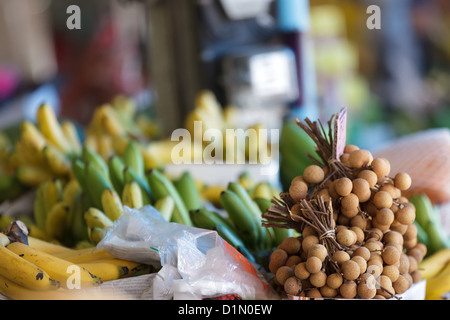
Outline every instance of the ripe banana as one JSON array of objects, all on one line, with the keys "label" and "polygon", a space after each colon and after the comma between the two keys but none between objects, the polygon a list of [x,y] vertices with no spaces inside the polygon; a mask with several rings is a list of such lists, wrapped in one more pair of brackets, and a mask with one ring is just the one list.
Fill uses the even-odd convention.
[{"label": "ripe banana", "polygon": [[265,182],[260,182],[258,183],[257,183],[254,189],[252,194],[253,198],[258,198],[271,199],[273,194],[273,191],[269,183]]},{"label": "ripe banana", "polygon": [[75,285],[79,288],[86,288],[102,284],[102,280],[98,277],[85,269],[73,263],[44,252],[19,242],[14,242],[9,244],[7,248],[24,259],[44,270],[50,275],[50,277],[60,282],[62,287],[72,289]]},{"label": "ripe banana", "polygon": [[[0,275],[24,287],[36,290],[50,290],[58,288],[61,284],[55,279],[51,278],[47,272],[10,250],[1,244],[0,249]],[[8,245],[8,247],[13,244],[12,243]]]},{"label": "ripe banana", "polygon": [[115,155],[108,160],[109,176],[115,190],[120,194],[122,194],[124,185],[125,184],[124,177],[124,173],[125,165],[123,161],[119,156]]},{"label": "ripe banana", "polygon": [[434,253],[426,257],[419,265],[419,269],[421,270],[422,278],[425,279],[430,279],[438,275],[445,266],[450,263],[450,248],[445,248]]},{"label": "ripe banana", "polygon": [[127,260],[119,259],[105,259],[93,262],[82,263],[78,265],[82,267],[101,278],[103,282],[108,281],[129,277],[146,268],[148,266],[141,263]]},{"label": "ripe banana", "polygon": [[65,136],[58,121],[57,117],[53,109],[47,104],[43,104],[38,107],[36,117],[37,123],[43,135],[53,144],[60,150],[65,153],[68,153],[72,151],[70,148],[70,144],[65,137]]},{"label": "ripe banana", "polygon": [[172,214],[175,207],[175,204],[171,196],[166,196],[157,200],[154,205],[155,209],[159,211],[162,217],[167,221],[171,221]]},{"label": "ripe banana", "polygon": [[71,171],[71,164],[68,157],[62,152],[58,148],[48,145],[43,148],[42,152],[47,165],[56,176],[64,176],[68,175]]},{"label": "ripe banana", "polygon": [[48,235],[54,239],[58,240],[62,240],[66,232],[65,228],[67,224],[67,220],[69,216],[69,212],[70,208],[65,202],[61,201],[53,206],[48,213],[46,221],[45,230]]},{"label": "ripe banana", "polygon": [[88,231],[89,237],[91,241],[94,245],[96,245],[103,239],[107,232],[107,230],[106,228],[94,227],[92,228],[88,228]]},{"label": "ripe banana", "polygon": [[84,217],[87,225],[90,229],[91,228],[97,227],[102,228],[112,227],[113,223],[113,221],[106,216],[104,212],[96,208],[92,207],[91,207],[84,213]]},{"label": "ripe banana", "polygon": [[28,245],[41,251],[45,252],[49,254],[53,254],[63,252],[70,252],[74,250],[70,248],[62,245],[47,241],[37,238],[30,236],[28,236]]},{"label": "ripe banana", "polygon": [[101,198],[103,210],[104,214],[113,222],[117,220],[123,213],[123,204],[121,198],[119,194],[116,190],[108,188],[103,191]]},{"label": "ripe banana", "polygon": [[143,206],[143,202],[142,191],[140,187],[136,181],[130,181],[125,184],[123,191],[122,198],[122,202],[124,206],[128,206],[130,208],[138,209],[142,207]]},{"label": "ripe banana", "polygon": [[72,206],[76,200],[77,195],[82,192],[81,186],[80,185],[76,179],[72,178],[64,185],[62,192],[62,201],[64,201],[67,205]]},{"label": "ripe banana", "polygon": [[150,204],[154,201],[152,191],[148,182],[144,174],[144,177],[143,177],[135,172],[131,167],[126,166],[124,170],[124,182],[126,183],[131,181],[135,181],[139,186],[142,190],[142,192],[143,200],[144,204]]},{"label": "ripe banana", "polygon": [[210,185],[205,187],[201,193],[202,198],[214,205],[215,207],[220,208],[221,206],[220,199],[220,195],[226,188],[220,185]]},{"label": "ripe banana", "polygon": [[70,149],[72,150],[72,154],[75,155],[80,154],[82,150],[82,143],[78,134],[77,128],[73,122],[68,120],[63,120],[61,123],[61,128],[64,135],[66,139],[70,144]]},{"label": "ripe banana", "polygon": [[434,277],[427,280],[426,286],[426,290],[425,299],[428,300],[439,300],[444,299],[442,296],[450,291],[450,263],[447,263],[443,269]]},{"label": "ripe banana", "polygon": [[197,185],[191,175],[188,171],[185,171],[179,179],[174,182],[174,184],[188,211],[199,209],[203,205],[199,191],[197,188]]},{"label": "ripe banana", "polygon": [[253,215],[248,209],[242,200],[235,193],[230,190],[226,190],[221,193],[220,198],[221,204],[233,222],[236,227],[237,232],[240,237],[246,245],[252,248],[256,247],[258,243],[259,231],[259,226],[255,220]]},{"label": "ripe banana", "polygon": [[21,140],[24,144],[25,148],[29,148],[31,150],[36,154],[37,154],[49,143],[45,136],[41,132],[35,125],[36,124],[26,120],[21,123],[20,128],[20,136]]},{"label": "ripe banana", "polygon": [[54,256],[71,262],[77,264],[91,262],[106,259],[115,259],[115,257],[106,251],[102,249],[97,249],[94,247],[87,247],[89,248],[75,249],[72,251],[56,253],[53,254]]},{"label": "ripe banana", "polygon": [[110,104],[106,104],[99,107],[96,111],[98,115],[100,121],[103,128],[109,135],[113,137],[120,136],[124,136],[128,133],[120,121],[116,112]]},{"label": "ripe banana", "polygon": [[153,194],[156,201],[161,198],[170,195],[174,201],[175,207],[172,216],[172,221],[178,223],[183,224],[189,226],[193,226],[189,213],[180,195],[173,184],[166,176],[156,169],[151,169],[147,174],[147,178],[148,182]]},{"label": "ripe banana", "polygon": [[25,164],[26,165],[21,165],[17,168],[16,173],[18,180],[22,183],[27,186],[37,187],[43,182],[52,178],[53,178],[53,174],[46,168],[43,168]]}]

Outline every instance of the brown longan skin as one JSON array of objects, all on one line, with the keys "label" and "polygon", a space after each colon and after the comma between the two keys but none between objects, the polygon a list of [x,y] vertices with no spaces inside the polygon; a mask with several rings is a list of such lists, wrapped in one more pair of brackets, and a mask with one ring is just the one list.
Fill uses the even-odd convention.
[{"label": "brown longan skin", "polygon": [[351,299],[356,297],[357,293],[357,285],[355,281],[351,280],[346,280],[339,288],[339,292],[343,298],[347,299]]},{"label": "brown longan skin", "polygon": [[379,190],[381,191],[376,192],[373,197],[373,202],[378,209],[386,208],[390,208],[391,207],[393,203],[393,199],[390,193],[383,191]]},{"label": "brown longan skin", "polygon": [[303,178],[307,183],[316,184],[322,182],[325,176],[325,174],[323,170],[320,166],[316,165],[309,165],[304,169],[303,174]]},{"label": "brown longan skin", "polygon": [[392,285],[394,289],[396,294],[401,294],[405,292],[409,289],[410,285],[410,283],[406,277],[404,275],[400,274],[398,278],[395,282],[392,283]]},{"label": "brown longan skin", "polygon": [[369,150],[359,149],[351,152],[349,158],[349,162],[351,167],[356,169],[361,168],[365,166],[370,165],[373,159],[372,155]]},{"label": "brown longan skin", "polygon": [[327,277],[326,273],[322,271],[320,271],[310,275],[309,280],[312,285],[318,288],[323,287],[325,284],[326,286]]},{"label": "brown longan skin", "polygon": [[[301,280],[308,279],[311,273],[306,269],[306,262],[302,262],[298,264],[297,264],[294,269],[294,273],[297,278]],[[409,265],[408,266],[409,268]]]},{"label": "brown longan skin", "polygon": [[329,275],[328,275],[326,283],[328,287],[332,288],[333,289],[338,289],[342,284],[344,280],[344,279],[341,274],[336,272]]},{"label": "brown longan skin", "polygon": [[333,254],[332,259],[334,261],[339,265],[337,266],[341,266],[344,261],[350,260],[350,256],[347,252],[339,250]]},{"label": "brown longan skin", "polygon": [[414,204],[413,206],[411,203],[405,203],[395,214],[395,218],[399,223],[404,225],[408,225],[414,222],[416,216]]},{"label": "brown longan skin", "polygon": [[384,177],[388,175],[390,170],[390,167],[385,159],[381,158],[376,158],[372,161],[371,165],[372,169],[376,174],[378,178],[379,179]]},{"label": "brown longan skin", "polygon": [[294,276],[292,276],[287,279],[286,280],[284,284],[284,290],[286,294],[296,296],[300,294],[302,290],[302,285],[301,281]]},{"label": "brown longan skin", "polygon": [[360,269],[361,271],[360,267],[357,262],[356,262],[352,260],[347,260],[342,263],[341,269],[343,276],[346,280],[356,280],[359,276],[361,274]]},{"label": "brown longan skin", "polygon": [[360,282],[357,286],[357,295],[362,299],[371,299],[375,296],[377,292],[375,287],[363,282]]},{"label": "brown longan skin", "polygon": [[296,237],[288,237],[284,239],[283,240],[278,247],[280,249],[282,249],[286,251],[288,255],[291,255],[296,254],[300,251],[301,247],[301,241]]},{"label": "brown longan skin", "polygon": [[375,172],[371,170],[367,169],[366,170],[362,170],[358,175],[357,177],[360,178],[365,179],[368,183],[370,187],[374,187],[376,184],[378,180],[378,178]]},{"label": "brown longan skin", "polygon": [[363,203],[369,200],[371,196],[370,186],[366,180],[361,178],[357,178],[352,181],[353,187],[351,192],[355,194],[358,198],[360,203]]},{"label": "brown longan skin", "polygon": [[394,178],[394,186],[400,190],[403,191],[405,191],[409,189],[412,183],[412,181],[410,175],[406,173],[400,172],[401,173],[397,173]]},{"label": "brown longan skin", "polygon": [[350,194],[352,190],[353,185],[351,180],[349,178],[345,177],[344,177],[336,180],[335,179],[334,185],[334,189],[336,193],[340,196],[346,196]]},{"label": "brown longan skin", "polygon": [[325,246],[321,244],[313,244],[308,251],[308,257],[310,256],[314,256],[318,257],[321,261],[322,262],[324,262],[328,254],[328,252]]},{"label": "brown longan skin", "polygon": [[280,285],[284,285],[285,281],[289,278],[293,276],[294,276],[294,272],[292,268],[287,266],[283,266],[277,269],[275,276],[277,281]]},{"label": "brown longan skin", "polygon": [[322,262],[318,257],[312,256],[307,258],[305,268],[306,266],[306,270],[312,274],[316,273],[320,271],[322,267]]},{"label": "brown longan skin", "polygon": [[310,235],[308,236],[303,238],[302,244],[301,244],[303,252],[308,252],[311,247],[315,244],[318,244],[319,242],[319,238],[315,235]]},{"label": "brown longan skin", "polygon": [[269,265],[269,269],[271,272],[275,274],[278,269],[282,266],[284,266],[288,258],[288,255],[286,251],[282,249],[275,249],[272,253],[270,259]]},{"label": "brown longan skin", "polygon": [[291,197],[295,202],[299,202],[306,197],[306,196],[308,192],[308,186],[306,182],[302,180],[295,180],[297,181],[292,181],[290,186],[289,189],[289,194]]}]

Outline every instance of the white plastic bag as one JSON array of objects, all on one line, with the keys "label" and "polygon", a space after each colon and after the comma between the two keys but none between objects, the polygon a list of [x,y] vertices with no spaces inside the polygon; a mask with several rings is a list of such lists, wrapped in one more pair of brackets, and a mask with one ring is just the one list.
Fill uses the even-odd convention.
[{"label": "white plastic bag", "polygon": [[210,298],[230,294],[235,294],[246,300],[259,299],[278,299],[278,295],[268,283],[262,272],[234,248],[220,237],[217,232],[165,221],[157,210],[151,206],[145,206],[138,210],[125,207],[124,214],[115,222],[113,227],[97,246],[117,257],[163,267],[155,279],[158,285],[153,284],[153,298],[158,299],[199,299]]}]

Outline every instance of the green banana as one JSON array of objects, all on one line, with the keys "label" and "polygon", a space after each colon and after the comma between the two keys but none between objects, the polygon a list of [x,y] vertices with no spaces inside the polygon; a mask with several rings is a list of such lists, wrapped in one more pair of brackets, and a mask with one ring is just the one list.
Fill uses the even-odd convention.
[{"label": "green banana", "polygon": [[424,229],[422,227],[417,221],[415,221],[413,222],[417,229],[417,241],[426,245],[426,247],[429,247],[429,242],[428,235]]},{"label": "green banana", "polygon": [[57,240],[62,240],[66,232],[65,228],[67,224],[67,221],[69,213],[70,207],[62,201],[54,204],[50,210],[47,214],[45,229],[44,229],[49,236]]},{"label": "green banana", "polygon": [[123,155],[123,160],[126,166],[133,169],[134,172],[142,178],[144,178],[145,174],[144,160],[142,154],[139,149],[137,142],[133,141],[130,141],[127,146]]},{"label": "green banana", "polygon": [[236,227],[237,233],[247,246],[254,248],[256,248],[258,244],[258,238],[260,229],[258,224],[255,220],[253,214],[246,206],[236,193],[232,191],[227,189],[222,192],[220,196],[220,202],[222,206],[228,214],[230,218],[233,222]]},{"label": "green banana", "polygon": [[43,156],[48,166],[52,172],[56,175],[60,176],[64,176],[69,174],[71,170],[71,164],[69,158],[60,150],[52,145],[49,144],[44,147],[42,151]]},{"label": "green banana", "polygon": [[86,166],[84,162],[80,159],[74,159],[72,165],[72,171],[75,178],[78,182],[80,185],[82,190],[87,191],[87,187],[85,175],[85,170]]},{"label": "green banana", "polygon": [[428,197],[424,194],[417,194],[410,197],[410,201],[414,206],[416,210],[416,214],[415,221],[423,228],[425,228],[429,222],[435,219],[434,215],[434,211],[432,203]]},{"label": "green banana", "polygon": [[34,203],[34,216],[37,226],[42,230],[46,230],[46,222],[48,214],[54,205],[59,202],[62,198],[62,184],[61,180],[57,179],[51,179],[43,182],[38,188],[36,193],[36,197]]},{"label": "green banana", "polygon": [[123,213],[123,206],[120,195],[119,194],[116,190],[110,188],[106,188],[103,192],[101,196],[103,211],[108,218],[113,222],[117,220]]},{"label": "green banana", "polygon": [[291,229],[279,227],[272,227],[274,235],[273,244],[275,247],[279,245],[285,239],[294,235],[293,230]]},{"label": "green banana", "polygon": [[219,225],[216,225],[215,229],[217,233],[220,237],[231,245],[243,255],[251,262],[255,263],[257,261],[256,260],[249,250],[247,248],[245,244],[240,238],[233,230],[222,224],[217,224]]},{"label": "green banana", "polygon": [[154,205],[155,209],[159,211],[162,216],[166,221],[171,221],[171,219],[175,206],[175,204],[171,196],[168,195],[157,200]]},{"label": "green banana", "polygon": [[153,196],[155,201],[163,197],[170,195],[174,201],[175,207],[172,216],[172,222],[175,222],[189,226],[193,226],[189,213],[180,195],[173,184],[166,176],[156,169],[152,169],[146,174],[149,185],[152,191]]},{"label": "green banana", "polygon": [[119,156],[115,155],[108,160],[109,176],[115,190],[120,194],[122,194],[125,181],[124,175],[125,165],[123,161]]},{"label": "green banana", "polygon": [[109,175],[105,175],[103,171],[99,169],[97,165],[89,163],[85,164],[85,178],[87,190],[86,191],[95,207],[99,209],[103,210],[102,202],[101,200],[102,194],[105,189],[113,189],[113,185],[109,179]]},{"label": "green banana", "polygon": [[189,211],[191,219],[193,222],[195,227],[211,230],[214,230],[217,225],[222,224],[233,231],[236,232],[234,225],[228,220],[215,211],[211,211],[205,208],[199,208],[201,209],[193,210]]},{"label": "green banana", "polygon": [[256,183],[251,175],[249,171],[244,171],[244,172],[240,174],[238,178],[238,182],[248,191],[252,190],[255,187]]},{"label": "green banana", "polygon": [[261,198],[257,197],[253,199],[258,206],[261,212],[263,213],[267,212],[267,211],[273,204],[270,199],[265,198]]},{"label": "green banana", "polygon": [[174,182],[176,188],[184,202],[188,211],[199,209],[203,205],[200,193],[195,182],[190,173],[186,170],[179,179]]},{"label": "green banana", "polygon": [[108,165],[104,159],[100,156],[101,155],[89,147],[87,146],[83,146],[81,157],[82,161],[86,164],[92,164],[96,166],[101,170],[104,175],[109,176],[109,170]]},{"label": "green banana", "polygon": [[254,202],[247,190],[243,186],[237,182],[230,182],[228,185],[228,189],[235,193],[241,200],[247,208],[252,215],[254,219],[258,226],[258,241],[260,248],[264,248],[266,246],[269,239],[267,239],[267,229],[262,226],[262,213],[259,207],[256,202]]},{"label": "green banana", "polygon": [[76,196],[73,206],[71,206],[68,216],[66,229],[68,230],[67,238],[66,241],[69,245],[73,245],[81,241],[88,241],[89,239],[88,230],[86,222],[84,218],[85,207],[84,206],[84,199],[87,195],[80,191]]},{"label": "green banana", "polygon": [[97,227],[101,228],[105,228],[110,227],[113,225],[113,221],[102,211],[96,208],[92,207],[87,209],[84,214],[84,218],[88,227],[91,228]]},{"label": "green banana", "polygon": [[122,202],[124,206],[127,206],[131,208],[137,209],[141,208],[144,204],[143,203],[142,191],[139,185],[136,181],[130,181],[125,184],[123,191],[122,198]]}]

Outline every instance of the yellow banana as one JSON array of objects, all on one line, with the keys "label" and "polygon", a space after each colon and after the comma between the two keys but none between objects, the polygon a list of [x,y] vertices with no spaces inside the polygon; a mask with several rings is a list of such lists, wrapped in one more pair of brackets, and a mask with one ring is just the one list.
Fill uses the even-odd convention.
[{"label": "yellow banana", "polygon": [[106,104],[99,107],[97,111],[103,128],[108,134],[114,137],[119,136],[124,136],[127,132],[118,118],[116,112],[112,106],[108,104]]},{"label": "yellow banana", "polygon": [[106,251],[102,249],[97,249],[94,247],[87,247],[89,248],[78,249],[68,252],[54,253],[53,255],[60,258],[77,264],[82,263],[90,262],[103,259],[111,259],[116,258]]},{"label": "yellow banana", "polygon": [[67,141],[70,143],[70,147],[72,151],[72,153],[79,154],[81,151],[82,147],[82,143],[78,134],[77,129],[75,125],[72,121],[67,120],[63,120],[61,124],[61,128],[64,135]]},{"label": "yellow banana", "polygon": [[41,251],[45,252],[49,254],[52,254],[64,252],[71,252],[75,250],[68,247],[48,241],[43,240],[32,236],[28,236],[28,245]]},{"label": "yellow banana", "polygon": [[79,182],[75,179],[70,179],[65,185],[63,188],[62,195],[62,201],[63,201],[70,206],[72,206],[76,200],[78,194],[82,191]]},{"label": "yellow banana", "polygon": [[32,122],[26,120],[21,123],[20,128],[21,141],[23,141],[25,148],[30,148],[33,152],[38,153],[49,143],[45,136],[41,132]]},{"label": "yellow banana", "polygon": [[44,230],[40,228],[36,225],[32,225],[28,227],[29,237],[33,237],[44,241],[50,241],[54,240]]},{"label": "yellow banana", "polygon": [[[13,252],[6,247],[2,245],[0,247],[0,275],[24,287],[36,290],[49,290],[58,288],[60,284],[58,281],[51,278],[47,272]],[[12,245],[12,243],[8,245],[8,247]]]},{"label": "yellow banana", "polygon": [[425,300],[438,300],[442,299],[444,294],[450,291],[450,263],[447,263],[443,269],[434,277],[427,279],[426,286],[426,291]]},{"label": "yellow banana", "polygon": [[102,228],[110,227],[113,225],[113,221],[106,216],[104,212],[94,207],[90,207],[85,211],[84,216],[87,226],[91,228],[97,227]]},{"label": "yellow banana", "polygon": [[93,228],[89,228],[88,231],[89,237],[91,241],[94,245],[97,245],[103,238],[106,234],[107,230],[106,228],[96,227],[91,227]]},{"label": "yellow banana", "polygon": [[138,209],[142,207],[143,205],[143,200],[142,191],[139,185],[136,181],[128,181],[124,186],[122,197],[122,202],[124,206],[129,206],[127,207]]},{"label": "yellow banana", "polygon": [[65,153],[70,152],[70,144],[65,137],[65,136],[58,121],[57,117],[53,109],[47,104],[43,104],[39,106],[36,117],[39,128],[44,136],[60,150]]},{"label": "yellow banana", "polygon": [[424,259],[419,265],[419,268],[421,272],[423,279],[429,279],[439,274],[444,267],[450,263],[450,248],[446,248],[438,251]]},{"label": "yellow banana", "polygon": [[96,136],[97,142],[97,151],[102,158],[106,160],[110,158],[114,153],[113,142],[113,138],[110,136],[106,134],[99,134]]},{"label": "yellow banana", "polygon": [[112,222],[116,221],[118,217],[120,217],[123,213],[123,206],[121,198],[117,192],[113,189],[112,188],[108,188],[103,191],[103,192],[101,196],[101,199],[103,210],[105,214]]},{"label": "yellow banana", "polygon": [[220,194],[226,189],[224,186],[218,185],[209,185],[211,186],[206,186],[201,193],[201,196],[206,200],[210,202],[215,206],[219,208],[221,207],[220,198]]},{"label": "yellow banana", "polygon": [[114,280],[131,276],[138,272],[146,267],[144,264],[137,262],[120,259],[105,259],[97,261],[79,264],[82,267],[88,270],[93,274],[95,274],[101,278],[103,282],[107,281]]},{"label": "yellow banana", "polygon": [[168,195],[157,200],[154,205],[155,209],[157,209],[165,220],[169,222],[171,221],[172,214],[175,207],[175,203],[170,195]]},{"label": "yellow banana", "polygon": [[30,165],[22,165],[17,168],[16,174],[20,182],[27,186],[38,186],[43,182],[49,179],[53,178],[53,174],[48,170],[46,168],[42,168]]},{"label": "yellow banana", "polygon": [[66,156],[66,155],[57,148],[50,145],[48,145],[43,148],[42,152],[47,165],[54,174],[59,176],[63,176],[68,175],[71,171],[71,164],[70,160]]},{"label": "yellow banana", "polygon": [[253,191],[252,196],[253,198],[257,198],[272,199],[273,191],[269,183],[267,182],[261,182],[257,183]]},{"label": "yellow banana", "polygon": [[71,289],[75,288],[86,288],[102,284],[102,280],[85,269],[72,262],[65,260],[31,247],[25,244],[18,242],[12,242],[7,248],[24,259],[44,270],[50,275],[50,277],[60,282],[62,287]]},{"label": "yellow banana", "polygon": [[62,240],[66,230],[65,228],[69,213],[70,207],[62,201],[55,204],[50,210],[47,215],[45,231],[51,237],[58,240]]}]

